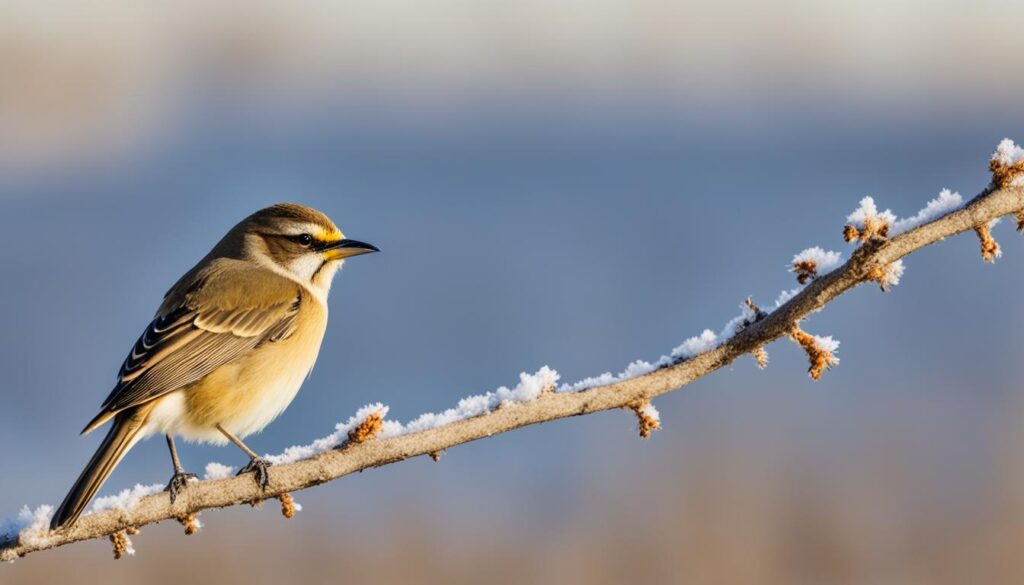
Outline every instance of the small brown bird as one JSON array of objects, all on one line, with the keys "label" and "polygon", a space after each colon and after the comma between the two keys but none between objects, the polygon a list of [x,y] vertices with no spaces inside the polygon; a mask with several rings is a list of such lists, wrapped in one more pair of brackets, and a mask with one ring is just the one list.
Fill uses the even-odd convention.
[{"label": "small brown bird", "polygon": [[267,463],[240,440],[264,428],[287,408],[315,363],[327,323],[327,299],[332,280],[345,258],[379,251],[375,246],[346,238],[326,215],[298,204],[280,204],[256,212],[232,228],[217,245],[168,291],[152,322],[137,341],[120,370],[115,388],[82,432],[87,433],[112,419],[110,430],[52,518],[51,530],[73,523],[129,449],[140,439],[158,433],[165,434],[175,471],[167,487],[172,501],[195,475],[183,471],[173,439],[176,434],[188,440],[220,444],[231,441],[250,457],[250,462],[239,473],[251,472],[264,489],[268,482]]}]

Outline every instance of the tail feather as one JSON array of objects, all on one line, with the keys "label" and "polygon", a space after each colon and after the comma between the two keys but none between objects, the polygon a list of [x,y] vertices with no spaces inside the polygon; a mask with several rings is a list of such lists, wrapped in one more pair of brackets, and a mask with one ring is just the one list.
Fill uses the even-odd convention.
[{"label": "tail feather", "polygon": [[106,436],[52,518],[50,529],[55,530],[74,523],[119,462],[138,439],[139,432],[143,429],[152,406],[144,405],[117,414],[111,427]]},{"label": "tail feather", "polygon": [[103,410],[97,415],[85,426],[81,432],[82,435],[88,434],[108,421],[115,416],[115,413],[108,410]]}]

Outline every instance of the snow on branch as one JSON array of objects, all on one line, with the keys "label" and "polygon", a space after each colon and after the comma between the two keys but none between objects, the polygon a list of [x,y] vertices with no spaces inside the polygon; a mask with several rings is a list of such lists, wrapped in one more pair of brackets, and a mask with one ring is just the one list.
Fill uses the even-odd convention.
[{"label": "snow on branch", "polygon": [[922,224],[933,220],[962,206],[963,202],[962,197],[958,192],[952,192],[948,189],[943,189],[936,199],[930,200],[925,207],[912,217],[900,219],[895,222],[892,229],[893,235],[897,235]]},{"label": "snow on branch", "polygon": [[680,388],[727,365],[745,354],[752,354],[762,368],[768,363],[764,345],[786,336],[798,343],[808,354],[811,378],[816,379],[839,362],[835,355],[838,344],[832,337],[807,334],[799,324],[838,296],[866,282],[878,282],[884,290],[898,283],[904,272],[902,258],[926,246],[963,232],[976,231],[993,260],[1000,252],[989,230],[996,219],[1013,214],[1024,228],[1024,149],[1005,139],[989,162],[994,181],[966,205],[958,194],[945,190],[914,216],[899,221],[891,211],[879,212],[875,200],[866,197],[847,219],[843,233],[845,241],[858,244],[848,260],[839,267],[840,255],[814,246],[795,256],[790,268],[803,286],[782,292],[769,313],[748,298],[741,306],[741,312],[719,331],[705,330],[653,362],[636,360],[618,374],[607,373],[559,386],[559,374],[546,366],[532,374],[521,374],[518,384],[465,398],[447,411],[424,414],[405,424],[387,419],[388,407],[379,403],[366,406],[323,438],[270,456],[269,483],[264,491],[249,476],[233,477],[234,469],[218,463],[207,464],[204,481],[191,482],[173,503],[159,485],[137,487],[98,500],[74,525],[53,533],[48,530],[52,506],[24,507],[14,519],[0,521],[0,560],[12,561],[27,554],[89,539],[110,538],[116,557],[135,552],[130,538],[143,526],[166,520],[182,522],[188,535],[202,527],[196,516],[204,510],[278,499],[285,518],[302,509],[289,494],[367,469],[425,455],[435,458],[451,447],[530,425],[613,409],[631,410],[638,419],[640,434],[645,438],[663,424],[651,399]]}]

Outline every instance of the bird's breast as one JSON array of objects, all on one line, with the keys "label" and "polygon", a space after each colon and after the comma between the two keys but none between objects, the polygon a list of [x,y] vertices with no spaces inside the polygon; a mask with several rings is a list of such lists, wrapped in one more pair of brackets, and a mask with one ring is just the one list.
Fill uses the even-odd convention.
[{"label": "bird's breast", "polygon": [[327,317],[326,309],[317,301],[310,299],[300,310],[296,330],[290,337],[273,343],[266,343],[239,359],[219,368],[199,381],[167,396],[150,418],[157,425],[164,409],[169,418],[175,419],[164,432],[172,432],[190,440],[218,443],[227,441],[214,427],[219,424],[236,436],[243,437],[260,431],[285,410],[294,398],[316,361],[326,327]]}]

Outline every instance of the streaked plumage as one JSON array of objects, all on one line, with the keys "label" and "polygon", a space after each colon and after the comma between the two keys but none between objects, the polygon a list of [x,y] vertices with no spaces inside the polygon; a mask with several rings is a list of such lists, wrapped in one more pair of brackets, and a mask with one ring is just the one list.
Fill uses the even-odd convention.
[{"label": "streaked plumage", "polygon": [[[58,528],[74,521],[130,447],[141,438],[160,433],[170,436],[220,444],[240,439],[264,428],[289,405],[315,362],[327,323],[327,297],[333,277],[346,257],[377,250],[373,246],[345,238],[329,218],[316,210],[293,204],[281,204],[259,211],[239,223],[192,269],[169,290],[152,321],[127,356],[119,372],[116,385],[83,434],[113,420],[109,433],[55,515],[51,527]],[[175,460],[175,474],[169,487],[173,498],[186,476]],[[255,459],[250,464],[262,468],[265,464]]]}]

